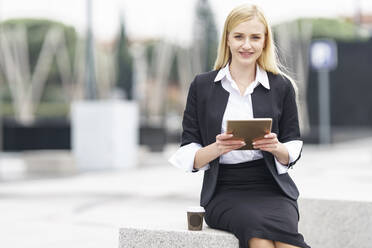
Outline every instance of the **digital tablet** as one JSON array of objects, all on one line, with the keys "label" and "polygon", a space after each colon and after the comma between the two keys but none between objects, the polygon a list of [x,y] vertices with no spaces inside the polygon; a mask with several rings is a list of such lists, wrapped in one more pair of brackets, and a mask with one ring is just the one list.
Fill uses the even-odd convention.
[{"label": "digital tablet", "polygon": [[233,134],[232,139],[243,140],[245,141],[246,145],[237,150],[258,150],[253,148],[252,142],[258,139],[263,138],[265,134],[271,133],[272,123],[272,118],[254,118],[256,119],[242,120],[227,120],[227,133]]}]

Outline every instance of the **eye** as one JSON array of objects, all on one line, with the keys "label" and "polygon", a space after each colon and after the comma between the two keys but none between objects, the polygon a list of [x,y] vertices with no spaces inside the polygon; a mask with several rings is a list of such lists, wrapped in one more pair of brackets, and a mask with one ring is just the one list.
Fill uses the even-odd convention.
[{"label": "eye", "polygon": [[260,36],[253,36],[252,38],[255,40],[259,40],[260,38]]},{"label": "eye", "polygon": [[241,35],[237,35],[233,37],[236,38],[238,39],[242,37]]}]

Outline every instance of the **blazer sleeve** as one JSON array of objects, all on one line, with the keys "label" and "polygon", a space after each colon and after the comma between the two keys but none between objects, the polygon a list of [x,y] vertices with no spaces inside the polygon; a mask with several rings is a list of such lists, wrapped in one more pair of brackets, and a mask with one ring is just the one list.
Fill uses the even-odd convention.
[{"label": "blazer sleeve", "polygon": [[197,104],[196,79],[196,76],[190,86],[187,98],[186,106],[184,111],[182,124],[183,130],[181,137],[181,146],[183,146],[192,143],[202,144],[200,129],[199,122],[198,123]]},{"label": "blazer sleeve", "polygon": [[[202,142],[200,128],[198,119],[197,106],[197,101],[196,80],[196,76],[190,86],[187,98],[186,106],[184,112],[182,124],[183,130],[181,137],[181,147],[193,143],[200,144],[202,147]],[[198,170],[193,167],[191,172],[197,172]]]},{"label": "blazer sleeve", "polygon": [[[296,96],[294,88],[292,84],[289,80],[286,80],[287,84],[286,90],[284,96],[282,113],[279,122],[279,135],[278,140],[283,143],[295,140],[301,140],[299,125],[298,117],[298,113],[296,101]],[[299,159],[301,157],[302,147],[300,153],[296,160],[288,164],[288,168],[292,167]]]}]

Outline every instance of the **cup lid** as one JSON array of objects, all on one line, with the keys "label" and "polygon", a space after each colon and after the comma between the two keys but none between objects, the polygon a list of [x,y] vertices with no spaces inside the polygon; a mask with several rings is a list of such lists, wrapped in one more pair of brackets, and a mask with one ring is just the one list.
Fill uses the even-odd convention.
[{"label": "cup lid", "polygon": [[189,206],[187,209],[188,212],[205,212],[204,208],[200,206]]}]

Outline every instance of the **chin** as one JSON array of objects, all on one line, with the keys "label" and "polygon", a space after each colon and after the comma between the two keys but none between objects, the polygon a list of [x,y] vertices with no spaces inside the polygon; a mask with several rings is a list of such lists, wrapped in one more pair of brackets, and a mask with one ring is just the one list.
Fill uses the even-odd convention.
[{"label": "chin", "polygon": [[247,66],[251,65],[256,63],[257,59],[255,58],[250,58],[246,59],[242,58],[239,58],[237,61],[239,64]]}]

